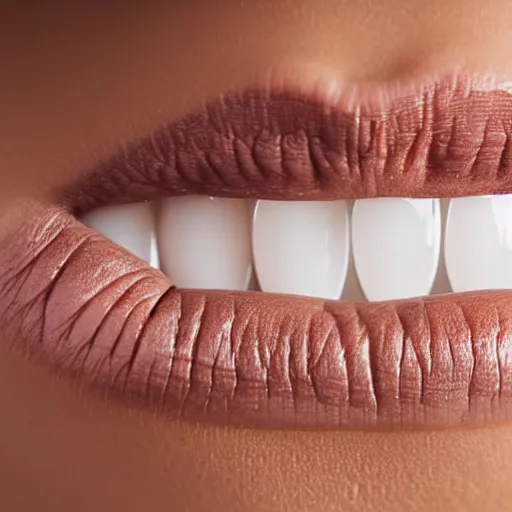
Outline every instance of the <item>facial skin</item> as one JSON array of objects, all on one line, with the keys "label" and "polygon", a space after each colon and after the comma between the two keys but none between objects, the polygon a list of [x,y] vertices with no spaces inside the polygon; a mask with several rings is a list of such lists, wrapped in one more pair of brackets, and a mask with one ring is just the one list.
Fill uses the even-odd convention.
[{"label": "facial skin", "polygon": [[[0,23],[0,58],[4,71],[0,87],[0,176],[0,234],[14,222],[20,200],[48,200],[50,190],[68,183],[118,147],[123,141],[149,133],[162,121],[173,119],[220,93],[258,81],[278,80],[285,68],[302,80],[332,76],[353,83],[391,81],[436,72],[449,72],[460,68],[473,73],[512,75],[509,49],[512,43],[512,3],[508,0],[433,0],[357,0],[221,1],[175,2],[95,7],[72,4],[51,8],[8,7]],[[507,510],[512,499],[512,427],[400,433],[250,431],[174,422],[104,402],[7,349],[11,341],[0,331],[0,511],[164,510],[177,511],[346,511]]]}]

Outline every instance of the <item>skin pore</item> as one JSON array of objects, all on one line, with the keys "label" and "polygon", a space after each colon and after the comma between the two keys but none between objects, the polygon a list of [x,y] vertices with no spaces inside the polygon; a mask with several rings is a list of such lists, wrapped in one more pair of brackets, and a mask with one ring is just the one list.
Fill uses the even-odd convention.
[{"label": "skin pore", "polygon": [[[10,228],[31,208],[23,204],[31,200],[48,201],[52,190],[67,184],[129,140],[152,132],[161,122],[174,119],[221,93],[257,82],[279,81],[286,73],[311,82],[334,79],[356,84],[383,83],[460,70],[483,75],[488,73],[512,77],[509,50],[512,40],[512,4],[507,0],[434,0],[344,0],[217,1],[200,3],[170,2],[135,7],[112,3],[108,6],[8,7],[0,23],[0,59],[8,73],[3,74],[0,89],[0,170],[2,177],[0,209],[0,233]],[[509,427],[420,432],[319,432],[242,430],[170,421],[103,401],[8,349],[11,344],[0,331],[0,510],[85,510],[295,511],[506,510],[512,495],[508,477],[512,474],[512,431]]]}]

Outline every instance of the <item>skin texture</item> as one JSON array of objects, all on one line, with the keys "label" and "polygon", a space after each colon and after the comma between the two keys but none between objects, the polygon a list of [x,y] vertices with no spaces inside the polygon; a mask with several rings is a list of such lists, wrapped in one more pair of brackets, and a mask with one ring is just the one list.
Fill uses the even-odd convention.
[{"label": "skin texture", "polygon": [[[473,73],[512,74],[508,48],[511,44],[512,4],[507,0],[408,1],[400,0],[363,1],[295,0],[270,2],[218,0],[194,7],[178,1],[137,8],[124,6],[32,8],[7,6],[0,25],[0,60],[9,71],[2,76],[0,95],[1,126],[0,131],[0,234],[12,223],[21,199],[47,200],[50,191],[78,177],[79,170],[89,168],[117,148],[121,141],[150,133],[161,121],[172,119],[228,89],[278,76],[284,66],[292,67],[300,76],[336,76],[352,82],[384,82],[461,67]],[[511,427],[407,433],[320,432],[263,432],[170,422],[104,402],[8,350],[7,332],[0,335],[0,510],[144,510],[210,511],[467,510],[506,511],[512,498],[509,478],[512,473],[512,431]]]}]

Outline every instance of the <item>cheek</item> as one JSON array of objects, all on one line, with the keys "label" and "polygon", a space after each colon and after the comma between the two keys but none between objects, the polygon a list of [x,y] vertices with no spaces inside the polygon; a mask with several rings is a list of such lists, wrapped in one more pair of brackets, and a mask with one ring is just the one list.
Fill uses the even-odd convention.
[{"label": "cheek", "polygon": [[51,510],[127,510],[254,511],[269,512],[286,510],[303,511],[428,511],[435,510],[500,511],[512,498],[509,481],[512,470],[512,429],[391,434],[273,432],[210,428],[164,421],[151,416],[123,410],[96,400],[7,351],[4,343],[0,343],[0,454],[0,510],[40,511],[42,502]]}]

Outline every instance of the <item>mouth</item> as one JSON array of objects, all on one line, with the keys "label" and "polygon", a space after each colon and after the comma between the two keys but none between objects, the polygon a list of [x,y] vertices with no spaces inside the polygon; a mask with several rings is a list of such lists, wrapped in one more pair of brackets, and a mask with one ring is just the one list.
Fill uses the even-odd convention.
[{"label": "mouth", "polygon": [[24,205],[24,218],[2,241],[0,249],[0,324],[21,350],[50,367],[114,398],[176,418],[264,428],[438,428],[509,421],[512,417],[512,293],[512,266],[508,260],[512,253],[512,95],[503,87],[459,77],[431,84],[375,104],[290,90],[252,89],[225,95],[178,121],[167,123],[149,137],[131,143],[66,189],[56,191],[51,205]]}]

